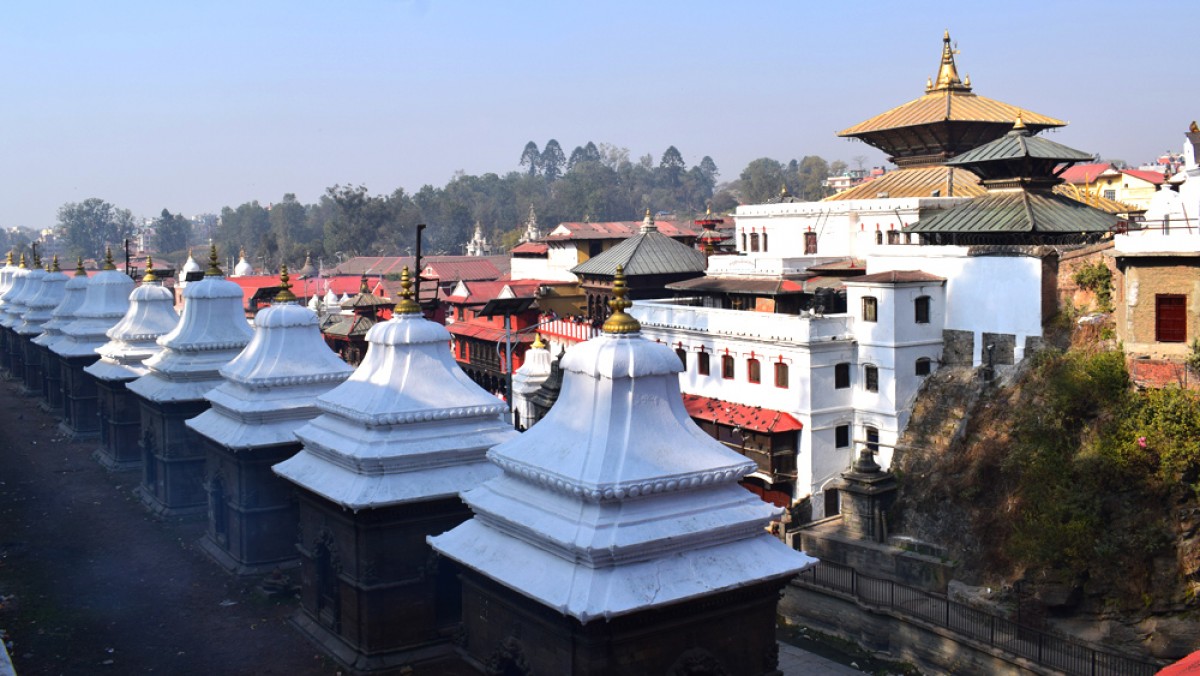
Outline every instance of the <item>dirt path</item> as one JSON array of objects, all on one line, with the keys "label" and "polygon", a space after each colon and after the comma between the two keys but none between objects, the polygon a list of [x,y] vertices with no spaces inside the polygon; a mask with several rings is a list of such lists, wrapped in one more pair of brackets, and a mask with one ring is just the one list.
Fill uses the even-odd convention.
[{"label": "dirt path", "polygon": [[195,544],[203,532],[203,522],[152,519],[133,495],[139,473],[108,473],[89,457],[96,443],[67,443],[56,428],[58,420],[39,410],[34,399],[22,396],[15,381],[0,381],[0,630],[6,631],[14,664],[19,676],[42,674],[285,674],[292,676],[335,674],[338,670],[285,621],[299,603],[292,597],[279,602],[262,598],[249,583],[236,580],[207,559]]}]

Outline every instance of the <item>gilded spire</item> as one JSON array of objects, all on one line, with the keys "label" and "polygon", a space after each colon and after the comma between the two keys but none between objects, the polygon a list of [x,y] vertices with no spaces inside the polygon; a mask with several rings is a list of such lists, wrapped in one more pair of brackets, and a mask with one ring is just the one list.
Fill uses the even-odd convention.
[{"label": "gilded spire", "polygon": [[626,299],[627,289],[623,266],[618,265],[614,276],[613,289],[614,298],[607,301],[612,313],[604,323],[602,329],[607,334],[627,334],[640,332],[640,323],[633,317],[624,311],[633,304]]},{"label": "gilded spire", "polygon": [[6,266],[10,268],[13,264],[13,251],[11,250],[7,253],[6,260]]},{"label": "gilded spire", "polygon": [[205,272],[205,276],[223,276],[223,273],[219,266],[219,260],[216,246],[215,243],[210,245],[209,267]]},{"label": "gilded spire", "polygon": [[51,272],[61,272],[57,255],[56,253],[52,258],[51,268]]},{"label": "gilded spire", "polygon": [[27,269],[27,264],[25,255],[22,251],[20,258],[19,265],[18,264],[19,269]]},{"label": "gilded spire", "polygon": [[1027,128],[1023,120],[1021,111],[1018,111],[1017,117],[1014,122],[1013,131],[1026,130]]},{"label": "gilded spire", "polygon": [[952,45],[948,29],[943,34],[943,47],[941,59],[937,75],[927,86],[926,93],[951,90],[964,91],[970,91],[970,83],[964,83],[958,75],[954,56],[958,52]]},{"label": "gilded spire", "polygon": [[367,294],[371,292],[370,291],[366,271],[361,276],[359,292],[363,294]]},{"label": "gilded spire", "polygon": [[146,272],[142,279],[143,283],[155,282],[158,281],[156,276],[153,271],[153,261],[151,255],[147,255],[146,268]]},{"label": "gilded spire", "polygon": [[413,300],[414,296],[412,289],[413,283],[410,275],[409,268],[406,266],[402,269],[400,283],[401,287],[400,300],[395,307],[395,314],[419,314],[421,310],[420,306]]},{"label": "gilded spire", "polygon": [[294,302],[298,299],[291,291],[292,286],[290,282],[290,278],[286,263],[282,263],[280,275],[281,290],[274,297],[274,302]]},{"label": "gilded spire", "polygon": [[535,338],[531,346],[532,348],[537,349],[542,349],[546,348],[546,343],[542,339],[541,334],[535,331]]},{"label": "gilded spire", "polygon": [[114,263],[111,248],[111,246],[106,246],[106,250],[103,268],[101,268],[105,271],[116,270],[116,267]]},{"label": "gilded spire", "polygon": [[78,255],[77,260],[77,266],[75,272],[75,277],[86,277],[87,273],[84,267],[82,257]]}]

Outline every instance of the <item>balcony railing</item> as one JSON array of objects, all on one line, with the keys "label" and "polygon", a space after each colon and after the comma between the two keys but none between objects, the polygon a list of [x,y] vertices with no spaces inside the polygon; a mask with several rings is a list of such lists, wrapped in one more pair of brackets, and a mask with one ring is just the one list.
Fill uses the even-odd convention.
[{"label": "balcony railing", "polygon": [[767,341],[786,341],[792,343],[808,343],[850,338],[852,318],[848,315],[803,316],[705,307],[694,305],[695,299],[635,301],[630,313],[637,318],[647,332],[679,330],[700,332],[715,336],[746,338]]}]

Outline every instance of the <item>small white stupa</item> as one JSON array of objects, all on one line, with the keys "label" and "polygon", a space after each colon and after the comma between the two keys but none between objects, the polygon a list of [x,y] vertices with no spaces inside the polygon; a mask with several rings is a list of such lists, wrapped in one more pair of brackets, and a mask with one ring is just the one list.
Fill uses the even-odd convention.
[{"label": "small white stupa", "polygon": [[62,360],[52,349],[53,345],[64,338],[62,328],[76,320],[78,311],[82,306],[86,298],[89,277],[83,266],[82,257],[78,257],[75,274],[64,284],[64,298],[51,313],[51,319],[42,325],[42,333],[33,339],[32,343],[38,346],[41,353],[43,372],[43,396],[49,408],[55,412],[63,410],[62,369]]},{"label": "small white stupa", "polygon": [[280,273],[281,289],[270,306],[256,314],[254,337],[242,352],[219,371],[225,381],[204,395],[212,407],[185,424],[205,440],[210,488],[210,525],[201,546],[223,566],[238,573],[261,572],[296,559],[295,524],[298,518],[291,485],[272,473],[271,466],[294,455],[302,447],[294,432],[318,414],[316,399],[347,379],[354,370],[324,343],[315,313],[300,305],[292,291],[286,264]]},{"label": "small white stupa", "polygon": [[3,295],[10,289],[13,282],[13,276],[18,267],[13,264],[13,253],[11,250],[7,253],[4,267],[0,267],[0,313],[2,313],[4,304]]},{"label": "small white stupa", "polygon": [[541,239],[542,235],[538,224],[537,217],[534,205],[531,202],[525,229],[520,239],[521,242],[535,241]]},{"label": "small white stupa", "polygon": [[30,299],[27,304],[28,309],[21,322],[13,328],[20,335],[36,336],[41,334],[44,326],[52,317],[54,309],[61,303],[65,296],[65,286],[69,280],[68,276],[62,272],[59,266],[57,255],[54,255],[50,266],[43,278],[37,294]]},{"label": "small white stupa", "polygon": [[194,258],[191,249],[189,249],[188,257],[180,272],[177,284],[182,288],[187,287],[189,273],[194,273],[201,272],[202,268]]},{"label": "small white stupa", "polygon": [[325,307],[332,312],[340,306],[340,301],[337,295],[333,291],[331,287],[328,287],[322,301]]},{"label": "small white stupa", "polygon": [[[774,646],[774,600],[785,582],[816,560],[785,545],[765,530],[778,510],[737,484],[756,468],[755,463],[711,438],[689,418],[679,391],[680,361],[671,349],[641,336],[639,323],[628,314],[623,269],[616,269],[610,315],[600,336],[570,348],[562,360],[564,380],[561,396],[546,417],[518,438],[493,448],[487,455],[504,474],[462,495],[476,515],[469,522],[429,540],[435,550],[471,571],[464,589],[464,625],[471,657],[487,659],[504,636],[552,636],[551,645],[537,645],[538,654],[560,656],[538,665],[547,673],[570,671],[569,664],[549,664],[558,658],[590,663],[602,658],[613,664],[674,645],[695,641],[731,667],[739,653],[758,655]],[[740,612],[719,599],[726,593],[769,600],[755,616],[755,626],[735,650],[707,643],[729,634],[728,622]],[[592,644],[581,639],[592,621],[608,622],[637,613],[639,618],[623,625],[640,627],[641,638],[625,641],[607,629],[585,635],[608,637]],[[505,609],[508,596],[528,599],[531,612],[560,628],[549,632],[521,626],[529,616]],[[688,602],[711,598],[710,607],[729,607],[730,616],[698,619]],[[658,656],[668,660],[660,668],[640,668],[641,673],[665,673],[675,655]],[[471,640],[481,632],[496,637],[496,645]],[[503,632],[487,632],[479,622],[508,626]]]},{"label": "small white stupa", "polygon": [[253,267],[248,263],[244,249],[239,251],[239,260],[234,269],[232,277],[241,277],[253,275]]},{"label": "small white stupa", "polygon": [[157,513],[182,514],[203,511],[207,500],[203,488],[204,453],[195,434],[184,425],[184,421],[202,413],[209,405],[203,395],[223,381],[218,371],[235,358],[253,337],[253,331],[245,317],[241,287],[227,280],[219,267],[216,246],[210,248],[210,264],[203,279],[188,285],[183,292],[185,306],[176,328],[156,340],[162,350],[143,362],[148,372],[127,385],[128,390],[140,398],[144,459],[143,483],[137,490],[149,509]]},{"label": "small white stupa", "polygon": [[[358,668],[382,667],[376,646],[389,646],[394,653],[448,645],[449,630],[456,622],[457,608],[444,608],[445,584],[457,585],[446,569],[415,575],[411,572],[428,565],[433,557],[423,538],[441,532],[471,516],[457,494],[499,474],[485,458],[487,448],[517,435],[505,419],[508,407],[467,378],[447,347],[452,337],[443,325],[425,319],[414,298],[408,268],[401,272],[402,295],[391,320],[374,325],[367,333],[368,352],[350,379],[316,400],[321,414],[295,433],[305,446],[296,456],[275,466],[276,473],[300,487],[300,543],[304,584],[327,590],[332,584],[343,601],[332,607],[322,605],[324,592],[302,590],[303,630],[326,645],[349,645],[337,658]],[[340,572],[333,580],[325,563],[330,555],[340,558]],[[405,622],[395,621],[396,607],[404,607]],[[320,618],[333,612],[333,625]]]},{"label": "small white stupa", "polygon": [[313,312],[319,314],[323,311],[323,305],[319,294],[314,294],[309,300],[307,304],[308,309]]},{"label": "small white stupa", "polygon": [[17,269],[13,271],[10,286],[0,299],[3,301],[2,314],[0,314],[0,326],[11,329],[25,311],[25,307],[16,301],[21,296],[25,286],[26,279],[30,273],[24,254],[22,252]]},{"label": "small white stupa", "polygon": [[33,303],[42,290],[44,281],[49,272],[43,268],[40,256],[35,255],[32,267],[25,278],[24,288],[14,301],[14,305],[22,307],[24,310],[18,310],[20,316],[13,321],[10,328],[19,336],[33,336],[40,332],[38,328],[26,323],[26,318],[33,309]]},{"label": "small white stupa", "polygon": [[109,341],[95,350],[101,355],[101,359],[84,370],[100,380],[131,380],[145,375],[147,369],[142,362],[162,350],[156,339],[174,329],[180,318],[174,307],[174,297],[170,290],[164,287],[152,271],[153,259],[148,256],[146,270],[141,285],[134,289],[129,296],[130,305],[124,317],[106,332]]},{"label": "small white stupa", "polygon": [[552,358],[549,348],[542,339],[540,334],[536,334],[534,341],[524,353],[524,360],[521,366],[513,375],[513,399],[514,423],[523,428],[529,427],[531,422],[536,416],[529,401],[529,399],[551,375]]}]

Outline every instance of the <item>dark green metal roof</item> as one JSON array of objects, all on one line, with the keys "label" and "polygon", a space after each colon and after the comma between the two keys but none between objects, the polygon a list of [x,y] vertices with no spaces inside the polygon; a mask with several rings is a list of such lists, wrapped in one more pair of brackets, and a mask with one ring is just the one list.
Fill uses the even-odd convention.
[{"label": "dark green metal roof", "polygon": [[1006,161],[1029,158],[1062,162],[1073,162],[1092,161],[1094,156],[1047,139],[1030,135],[1026,129],[1012,131],[1000,138],[961,154],[947,161],[947,165],[968,166],[989,162]]},{"label": "dark green metal roof", "polygon": [[930,233],[1091,233],[1108,231],[1120,220],[1113,215],[1058,194],[1021,190],[991,192],[950,209],[923,219],[905,228],[907,232]]},{"label": "dark green metal roof", "polygon": [[660,233],[656,230],[640,233],[574,267],[572,273],[613,276],[618,265],[623,265],[626,277],[645,275],[686,273],[703,273],[708,265],[705,255],[700,251]]}]

